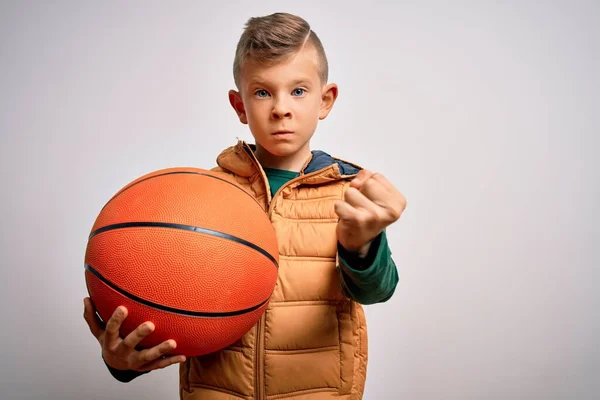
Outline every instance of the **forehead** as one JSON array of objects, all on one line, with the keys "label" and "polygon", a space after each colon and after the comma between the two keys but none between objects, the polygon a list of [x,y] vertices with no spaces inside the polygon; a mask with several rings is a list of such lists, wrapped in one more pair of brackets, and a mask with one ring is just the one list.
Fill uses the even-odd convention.
[{"label": "forehead", "polygon": [[319,70],[319,61],[316,49],[312,46],[305,46],[304,48],[288,57],[284,59],[268,64],[250,60],[244,63],[241,67],[241,78],[243,86],[251,85],[255,83],[271,84],[275,85],[280,84],[285,84],[294,81],[304,80],[312,82],[316,82],[320,79]]}]

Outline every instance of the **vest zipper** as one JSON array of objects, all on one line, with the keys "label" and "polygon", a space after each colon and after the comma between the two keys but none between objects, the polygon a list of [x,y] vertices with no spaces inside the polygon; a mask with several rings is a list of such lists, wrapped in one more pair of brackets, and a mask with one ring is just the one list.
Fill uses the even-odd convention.
[{"label": "vest zipper", "polygon": [[[256,375],[255,373],[255,393],[254,400],[263,400],[264,396],[263,390],[264,382],[263,376],[264,374],[263,368],[264,364],[263,358],[264,348],[264,339],[263,335],[265,322],[265,313],[263,313],[256,325],[255,351],[254,358]],[[263,170],[250,147],[244,143],[247,151],[263,177],[267,199],[267,208],[270,208],[271,199],[269,186],[266,182],[264,170]]]},{"label": "vest zipper", "polygon": [[[266,312],[260,318],[256,326],[255,353],[255,366],[256,370],[255,389],[255,400],[263,400],[264,396],[263,390],[264,388],[264,381],[263,377],[264,373],[264,363],[263,359],[264,347],[264,338],[265,320]],[[261,173],[266,190],[268,214],[269,220],[271,219],[273,208],[273,199],[275,199],[284,188],[295,182],[308,177],[322,173],[326,168],[330,168],[330,166],[308,174],[302,174],[297,177],[290,180],[280,187],[272,197],[270,194],[270,190],[267,181],[266,175],[262,167],[256,158],[251,148],[246,144],[252,159]]]},{"label": "vest zipper", "polygon": [[263,350],[264,342],[263,334],[264,328],[265,318],[265,314],[262,314],[257,324],[257,330],[255,344],[255,353],[256,381],[255,383],[256,387],[255,394],[256,392],[255,400],[263,400],[264,395],[263,392],[264,381],[263,378],[264,373],[263,368],[264,364],[263,357],[264,348]]}]

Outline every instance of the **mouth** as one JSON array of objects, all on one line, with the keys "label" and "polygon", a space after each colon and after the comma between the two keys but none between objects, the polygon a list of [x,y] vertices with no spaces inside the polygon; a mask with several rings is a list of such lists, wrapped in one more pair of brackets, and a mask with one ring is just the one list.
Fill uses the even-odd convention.
[{"label": "mouth", "polygon": [[293,131],[284,130],[280,130],[280,131],[273,132],[273,134],[271,135],[278,136],[285,136],[290,135],[294,133]]}]

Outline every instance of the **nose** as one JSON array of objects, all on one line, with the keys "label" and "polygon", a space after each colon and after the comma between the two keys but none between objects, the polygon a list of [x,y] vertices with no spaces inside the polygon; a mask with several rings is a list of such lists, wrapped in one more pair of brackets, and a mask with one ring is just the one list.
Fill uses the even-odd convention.
[{"label": "nose", "polygon": [[277,100],[273,106],[272,113],[272,118],[277,120],[280,119],[286,118],[290,118],[292,115],[289,105],[283,100],[279,99],[281,100]]}]

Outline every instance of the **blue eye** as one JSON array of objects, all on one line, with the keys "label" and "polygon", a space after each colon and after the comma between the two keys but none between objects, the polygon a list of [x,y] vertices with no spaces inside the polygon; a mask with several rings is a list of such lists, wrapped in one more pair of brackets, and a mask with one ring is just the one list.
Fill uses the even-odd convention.
[{"label": "blue eye", "polygon": [[261,90],[257,90],[255,93],[258,97],[263,98],[268,96],[268,92],[266,90],[262,89]]},{"label": "blue eye", "polygon": [[298,88],[296,89],[293,90],[295,91],[291,92],[296,96],[302,96],[304,94],[305,90],[306,89]]}]

